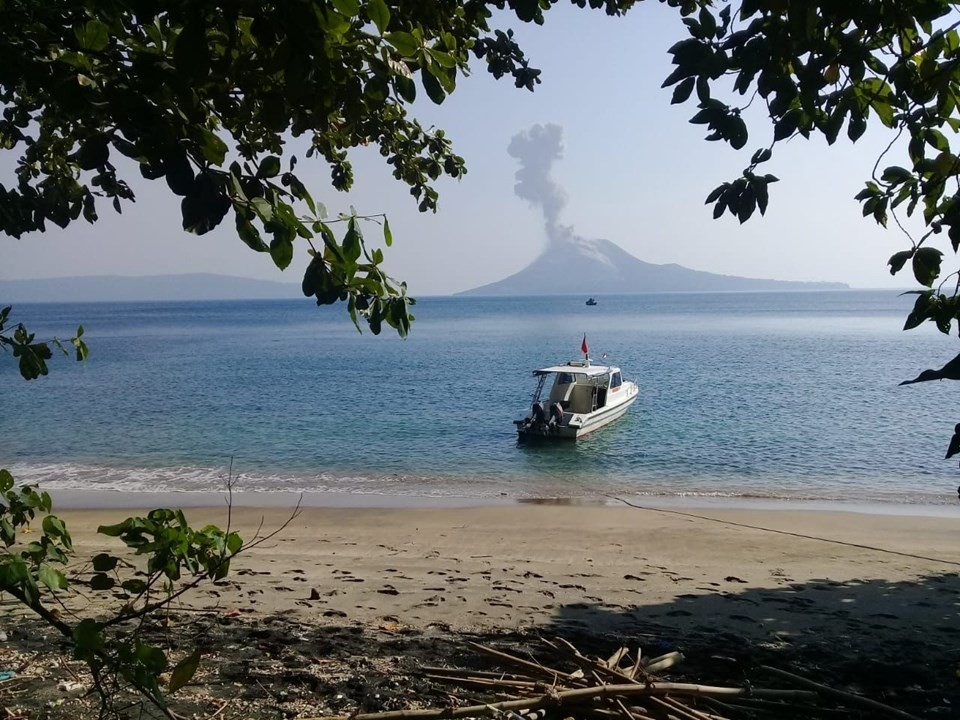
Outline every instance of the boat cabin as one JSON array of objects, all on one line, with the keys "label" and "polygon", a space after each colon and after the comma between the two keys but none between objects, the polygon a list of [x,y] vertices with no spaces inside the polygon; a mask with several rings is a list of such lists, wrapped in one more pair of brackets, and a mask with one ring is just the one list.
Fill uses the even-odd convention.
[{"label": "boat cabin", "polygon": [[[592,366],[580,361],[573,361],[567,365],[544,368],[534,371],[534,375],[539,377],[538,387],[534,395],[534,402],[546,401],[549,408],[558,403],[564,414],[564,421],[569,420],[569,416],[576,414],[587,414],[604,407],[607,403],[608,393],[617,392],[622,384],[620,368],[605,366]],[[549,376],[554,376],[548,392],[544,397]]]}]

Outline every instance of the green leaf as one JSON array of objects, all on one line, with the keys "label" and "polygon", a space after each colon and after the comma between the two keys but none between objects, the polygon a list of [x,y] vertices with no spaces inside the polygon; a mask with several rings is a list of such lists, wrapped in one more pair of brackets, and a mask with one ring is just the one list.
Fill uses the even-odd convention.
[{"label": "green leaf", "polygon": [[14,479],[11,473],[6,469],[0,469],[0,492],[6,493],[14,487]]},{"label": "green leaf", "polygon": [[367,7],[367,11],[371,21],[373,22],[381,34],[385,32],[389,24],[390,18],[390,10],[384,0],[370,0]]},{"label": "green leaf", "polygon": [[184,230],[199,235],[209,232],[218,226],[230,208],[231,203],[224,186],[219,184],[220,176],[205,170],[198,174],[191,190],[184,198],[181,203],[181,210]]},{"label": "green leaf", "polygon": [[909,330],[917,327],[925,321],[930,315],[930,311],[932,304],[932,291],[919,292],[913,309],[906,319],[903,330]]},{"label": "green leaf", "polygon": [[930,247],[920,247],[915,252],[913,258],[913,272],[918,282],[927,287],[931,287],[935,279],[939,276],[941,263],[943,254],[940,250]]},{"label": "green leaf", "polygon": [[384,234],[384,240],[387,247],[391,247],[393,243],[393,238],[389,223],[386,217],[384,217],[384,224],[383,228]]},{"label": "green leaf", "polygon": [[767,183],[763,178],[755,177],[751,182],[751,186],[753,189],[756,199],[757,207],[762,215],[764,215],[768,204],[768,187]]},{"label": "green leaf", "polygon": [[949,228],[948,235],[954,252],[960,251],[960,224],[954,224]]},{"label": "green leaf", "polygon": [[265,198],[259,197],[254,197],[251,201],[255,211],[262,221],[269,222],[273,219],[274,214],[273,207]]},{"label": "green leaf", "polygon": [[403,57],[414,57],[422,47],[422,43],[409,33],[401,31],[386,33],[384,37]]},{"label": "green leaf", "polygon": [[717,28],[716,20],[707,7],[702,7],[699,14],[699,20],[702,31],[705,37],[710,38],[715,35]]},{"label": "green leaf", "polygon": [[884,182],[891,184],[899,184],[913,178],[913,173],[905,168],[898,166],[891,166],[884,169],[881,178]]},{"label": "green leaf", "polygon": [[118,537],[131,528],[131,522],[129,519],[114,525],[99,525],[97,532],[110,537]]},{"label": "green leaf", "polygon": [[359,14],[359,4],[358,0],[331,0],[332,4],[340,14],[348,18],[353,17]]},{"label": "green leaf", "polygon": [[741,117],[735,115],[730,117],[728,126],[727,137],[731,146],[735,149],[742,149],[746,144],[748,140],[748,132],[746,124]]},{"label": "green leaf", "polygon": [[800,119],[802,115],[802,111],[798,108],[794,108],[786,112],[775,124],[774,140],[781,140],[790,137],[797,130]]},{"label": "green leaf", "polygon": [[66,528],[60,519],[52,515],[44,517],[42,524],[43,531],[50,536],[61,538],[67,534]]},{"label": "green leaf", "polygon": [[80,621],[73,630],[73,638],[78,651],[82,652],[86,652],[98,650],[103,647],[104,640],[101,632],[101,628],[100,624],[93,620],[88,618]]},{"label": "green leaf", "polygon": [[250,248],[258,252],[269,252],[269,246],[263,241],[257,228],[248,220],[239,213],[236,213],[236,226],[238,234],[242,241]]},{"label": "green leaf", "polygon": [[436,104],[440,104],[444,101],[446,94],[437,78],[431,72],[425,71],[421,73],[421,81],[423,86],[431,100]]},{"label": "green leaf", "polygon": [[414,103],[416,96],[416,85],[412,78],[396,74],[393,78],[395,89],[402,99],[408,103]]},{"label": "green leaf", "polygon": [[671,104],[679,104],[684,102],[688,99],[692,92],[695,84],[696,79],[693,77],[688,77],[679,83],[675,88],[672,95]]},{"label": "green leaf", "polygon": [[428,49],[428,54],[437,64],[444,68],[451,69],[456,67],[456,59],[447,53],[436,49]]},{"label": "green leaf", "polygon": [[867,125],[866,121],[861,115],[852,115],[847,126],[847,134],[851,142],[855,142],[862,136],[866,129]]},{"label": "green leaf", "polygon": [[201,151],[205,159],[211,163],[218,166],[223,164],[228,149],[226,143],[212,131],[204,126],[200,131],[203,139],[203,143],[201,147]]},{"label": "green leaf", "polygon": [[261,162],[256,175],[259,178],[272,178],[279,174],[281,167],[281,162],[279,157],[273,156],[268,156]]},{"label": "green leaf", "polygon": [[912,250],[901,251],[896,253],[889,259],[888,264],[890,267],[890,274],[894,275],[902,269],[907,260],[911,259],[914,255],[915,250],[911,249]]},{"label": "green leaf", "polygon": [[193,189],[195,176],[191,165],[185,153],[179,148],[171,148],[163,158],[163,173],[170,188],[176,195],[185,196]]},{"label": "green leaf", "polygon": [[275,236],[271,241],[269,250],[272,258],[276,266],[282,270],[287,268],[293,260],[293,244],[290,238],[286,236]]},{"label": "green leaf", "polygon": [[68,582],[64,573],[47,565],[42,565],[37,572],[37,577],[40,582],[48,587],[51,591],[64,590],[68,589]]},{"label": "green leaf", "polygon": [[167,665],[167,660],[165,655],[162,650],[154,646],[146,644],[140,644],[136,650],[136,657],[145,668],[153,674],[158,675],[166,669]]},{"label": "green leaf", "polygon": [[73,30],[82,49],[97,52],[104,50],[109,43],[109,29],[105,24],[98,20],[92,20],[78,27]]},{"label": "green leaf", "polygon": [[191,680],[199,666],[201,655],[199,649],[195,649],[192,653],[180,661],[172,670],[169,685],[169,689],[170,693],[174,693],[178,690],[186,685]]}]

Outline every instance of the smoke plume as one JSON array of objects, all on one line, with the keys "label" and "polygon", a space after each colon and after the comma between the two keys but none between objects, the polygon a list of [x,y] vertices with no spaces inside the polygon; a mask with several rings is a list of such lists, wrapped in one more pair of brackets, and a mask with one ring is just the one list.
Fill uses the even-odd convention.
[{"label": "smoke plume", "polygon": [[553,241],[563,234],[559,225],[559,215],[566,201],[566,196],[562,189],[549,178],[553,162],[562,157],[563,147],[562,140],[563,128],[554,124],[541,125],[537,124],[526,131],[522,131],[512,138],[507,149],[508,153],[519,161],[521,166],[516,175],[515,193],[535,206],[539,206],[543,212],[548,236]]}]

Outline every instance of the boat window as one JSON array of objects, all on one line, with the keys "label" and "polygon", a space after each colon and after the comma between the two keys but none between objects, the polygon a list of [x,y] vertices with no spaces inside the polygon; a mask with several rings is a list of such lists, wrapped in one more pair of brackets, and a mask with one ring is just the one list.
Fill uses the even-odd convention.
[{"label": "boat window", "polygon": [[561,385],[570,384],[574,382],[574,376],[569,373],[564,373],[562,372],[557,374],[556,384]]},{"label": "boat window", "polygon": [[612,388],[620,387],[622,383],[621,375],[620,372],[615,372],[612,376],[610,386]]}]

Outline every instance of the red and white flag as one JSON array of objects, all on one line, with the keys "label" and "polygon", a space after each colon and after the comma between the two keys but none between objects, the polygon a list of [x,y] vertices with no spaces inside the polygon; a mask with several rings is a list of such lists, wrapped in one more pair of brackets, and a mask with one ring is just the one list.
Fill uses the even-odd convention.
[{"label": "red and white flag", "polygon": [[581,351],[585,354],[583,355],[588,355],[589,349],[588,351],[588,346],[585,334],[582,342],[581,349]]}]

